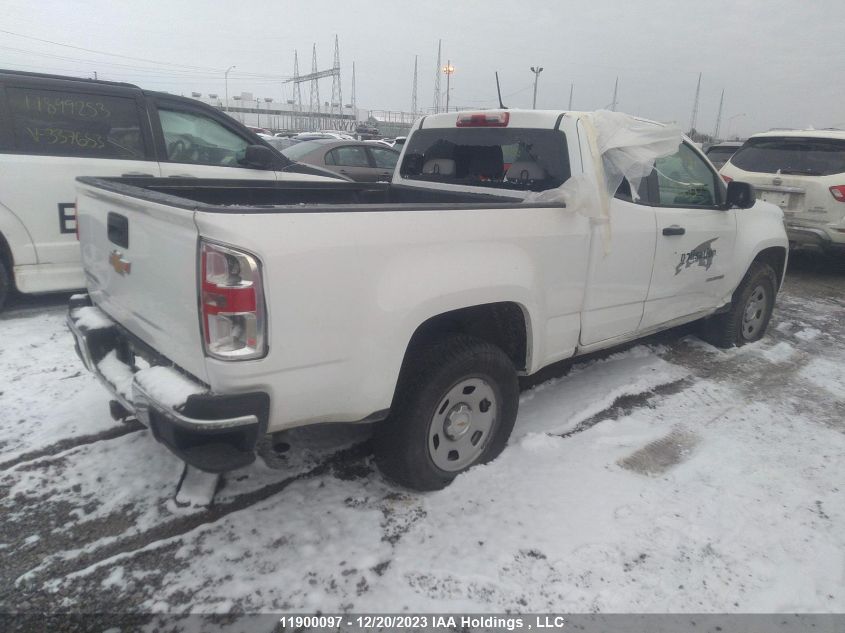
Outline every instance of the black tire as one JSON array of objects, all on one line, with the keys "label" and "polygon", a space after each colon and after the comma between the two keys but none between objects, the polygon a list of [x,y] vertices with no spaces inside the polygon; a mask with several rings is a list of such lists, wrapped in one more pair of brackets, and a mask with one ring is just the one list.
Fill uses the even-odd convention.
[{"label": "black tire", "polygon": [[766,332],[772,313],[778,286],[778,279],[772,267],[762,262],[753,262],[733,296],[729,310],[705,319],[703,326],[703,338],[715,346],[723,348],[739,346],[759,340]]},{"label": "black tire", "polygon": [[0,253],[0,311],[2,311],[8,298],[11,293],[13,286],[10,272],[2,258],[2,253]]},{"label": "black tire", "polygon": [[[374,437],[375,462],[386,477],[408,488],[424,491],[443,489],[459,474],[476,464],[488,462],[498,456],[505,447],[516,419],[519,401],[519,386],[513,363],[501,349],[484,341],[463,335],[453,335],[410,350],[401,371],[389,418],[378,425]],[[437,462],[448,466],[449,470],[439,467]],[[452,453],[459,455],[452,463]],[[451,396],[459,392],[465,395]]]}]

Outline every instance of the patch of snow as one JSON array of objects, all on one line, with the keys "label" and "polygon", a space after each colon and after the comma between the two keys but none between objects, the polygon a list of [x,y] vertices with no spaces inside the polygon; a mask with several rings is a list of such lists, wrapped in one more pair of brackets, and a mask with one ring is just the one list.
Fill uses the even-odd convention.
[{"label": "patch of snow", "polygon": [[72,310],[71,316],[79,326],[89,330],[94,330],[112,327],[114,324],[102,311],[95,307],[91,306],[85,306]]},{"label": "patch of snow", "polygon": [[204,393],[207,389],[189,379],[173,368],[160,366],[141,370],[135,374],[135,379],[147,392],[153,399],[166,406],[176,408],[184,404],[190,395]]},{"label": "patch of snow", "polygon": [[117,426],[108,413],[108,397],[99,381],[87,371],[75,352],[73,338],[65,325],[66,307],[47,309],[23,318],[0,320],[0,448],[0,463],[68,439],[102,432]]},{"label": "patch of snow", "polygon": [[825,358],[814,358],[800,370],[799,375],[810,382],[819,387],[826,390],[838,400],[845,400],[845,363],[841,362],[834,362]]},{"label": "patch of snow", "polygon": [[520,400],[520,410],[511,441],[515,441],[525,434],[538,432],[558,434],[571,430],[581,422],[611,406],[616,399],[622,396],[645,393],[659,386],[682,379],[689,375],[689,371],[660,358],[651,350],[643,345],[575,368],[566,376],[548,381],[523,394]]},{"label": "patch of snow", "polygon": [[787,361],[794,355],[796,351],[794,347],[785,341],[782,341],[767,349],[758,349],[761,356],[762,356],[772,363],[782,363]]},{"label": "patch of snow", "polygon": [[130,367],[118,358],[116,350],[112,350],[106,354],[97,366],[102,375],[113,385],[118,394],[128,401],[132,403],[132,384],[134,375]]},{"label": "patch of snow", "polygon": [[211,505],[221,474],[204,472],[194,467],[186,465],[184,474],[175,499],[177,505],[182,506],[202,507]]},{"label": "patch of snow", "polygon": [[795,332],[795,337],[803,341],[811,341],[816,339],[822,332],[818,329],[813,327],[807,327],[803,329]]}]

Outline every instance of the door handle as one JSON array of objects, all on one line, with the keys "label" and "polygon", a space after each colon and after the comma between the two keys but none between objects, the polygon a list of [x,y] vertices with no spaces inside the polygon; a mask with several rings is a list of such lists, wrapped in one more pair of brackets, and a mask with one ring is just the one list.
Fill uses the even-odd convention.
[{"label": "door handle", "polygon": [[151,178],[154,177],[153,174],[148,173],[136,172],[129,172],[121,175],[121,177],[147,177]]},{"label": "door handle", "polygon": [[663,228],[662,232],[664,236],[676,236],[685,234],[685,228],[677,225],[673,225],[668,227]]}]

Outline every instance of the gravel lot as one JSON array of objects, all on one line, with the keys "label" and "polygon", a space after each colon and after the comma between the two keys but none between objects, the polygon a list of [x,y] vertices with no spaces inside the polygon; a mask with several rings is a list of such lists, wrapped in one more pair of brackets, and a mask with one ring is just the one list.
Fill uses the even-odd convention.
[{"label": "gravel lot", "polygon": [[[20,300],[0,318],[0,612],[120,612],[125,624],[148,621],[150,614],[373,611],[734,612],[845,612],[845,267],[810,253],[795,253],[768,335],[758,344],[722,352],[699,341],[688,327],[661,334],[641,344],[584,360],[525,390],[514,436],[501,458],[462,476],[446,491],[420,495],[396,488],[380,477],[362,435],[291,434],[291,450],[221,478],[211,506],[194,505],[187,494],[176,498],[183,467],[137,423],[119,424],[108,417],[108,396],[76,358],[63,322],[67,296]],[[86,625],[101,631],[116,615]],[[198,488],[216,483],[200,476]]]}]

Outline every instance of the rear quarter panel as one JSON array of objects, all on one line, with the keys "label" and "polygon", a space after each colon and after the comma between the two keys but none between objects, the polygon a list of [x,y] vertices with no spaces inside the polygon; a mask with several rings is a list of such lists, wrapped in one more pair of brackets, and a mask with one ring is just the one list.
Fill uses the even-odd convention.
[{"label": "rear quarter panel", "polygon": [[269,326],[269,353],[263,360],[235,363],[207,360],[210,383],[218,391],[246,391],[258,388],[270,392],[272,404],[270,430],[321,421],[354,421],[390,407],[400,365],[413,332],[428,318],[461,307],[511,300],[523,307],[529,332],[530,370],[543,365],[550,357],[570,355],[576,347],[586,271],[589,221],[563,208],[513,208],[476,210],[316,212],[238,215],[197,212],[197,225],[202,236],[255,252],[263,263]]}]

